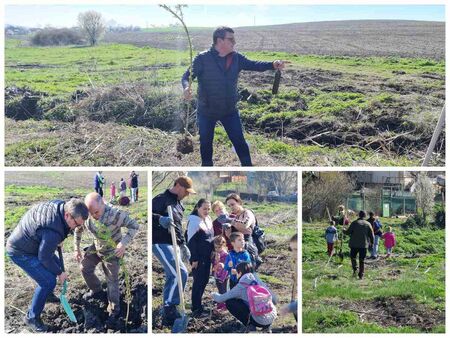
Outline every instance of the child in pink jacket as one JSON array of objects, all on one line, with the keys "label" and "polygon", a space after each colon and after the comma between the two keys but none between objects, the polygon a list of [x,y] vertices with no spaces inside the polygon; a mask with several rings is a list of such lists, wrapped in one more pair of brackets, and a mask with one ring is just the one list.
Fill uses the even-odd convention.
[{"label": "child in pink jacket", "polygon": [[382,237],[384,239],[384,243],[386,250],[387,254],[386,258],[390,257],[393,248],[396,244],[396,239],[395,235],[392,231],[392,227],[390,225],[388,228],[388,231],[383,234]]}]

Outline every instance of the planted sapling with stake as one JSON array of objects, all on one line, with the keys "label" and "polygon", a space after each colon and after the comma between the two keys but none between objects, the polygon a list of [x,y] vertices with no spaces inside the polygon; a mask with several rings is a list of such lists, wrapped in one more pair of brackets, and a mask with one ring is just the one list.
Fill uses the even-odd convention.
[{"label": "planted sapling with stake", "polygon": [[[190,36],[189,31],[184,21],[183,12],[183,8],[188,6],[179,4],[172,8],[167,5],[158,5],[161,7],[171,13],[176,19],[180,21],[185,32],[188,40],[190,54],[189,71],[189,88],[191,88],[192,82],[192,74],[193,54],[193,50],[192,41]],[[183,138],[178,140],[177,145],[177,151],[185,154],[193,152],[193,141],[188,129],[191,118],[190,103],[191,102],[187,102],[186,105],[185,113],[183,117],[183,123],[184,133]]]}]

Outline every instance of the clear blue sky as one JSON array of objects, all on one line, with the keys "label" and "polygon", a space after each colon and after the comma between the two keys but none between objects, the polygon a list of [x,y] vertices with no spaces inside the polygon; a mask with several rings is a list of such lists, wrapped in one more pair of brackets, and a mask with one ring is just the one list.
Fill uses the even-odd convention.
[{"label": "clear blue sky", "polygon": [[[187,26],[197,26],[214,27],[220,25],[226,25],[234,27],[258,25],[268,25],[301,22],[345,20],[380,19],[407,20],[445,21],[445,6],[441,5],[241,5],[191,5],[184,10]],[[78,13],[88,10],[95,10],[101,12],[106,21],[113,20],[122,25],[131,25],[144,27],[157,26],[166,26],[177,21],[168,13],[156,5],[97,5],[9,5],[5,7],[5,23],[30,27],[41,27],[49,25],[56,27],[68,27],[76,25],[76,20]]]}]

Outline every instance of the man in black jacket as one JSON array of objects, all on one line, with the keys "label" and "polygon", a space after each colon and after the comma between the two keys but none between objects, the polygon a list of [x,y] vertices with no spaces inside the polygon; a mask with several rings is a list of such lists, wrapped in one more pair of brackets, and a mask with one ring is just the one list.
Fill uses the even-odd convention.
[{"label": "man in black jacket", "polygon": [[36,331],[41,332],[47,331],[47,326],[43,324],[40,318],[48,296],[52,293],[56,285],[56,276],[61,284],[67,279],[67,274],[62,271],[59,259],[55,254],[55,250],[76,227],[81,226],[88,217],[88,209],[81,199],[72,199],[67,202],[56,200],[35,205],[24,215],[8,239],[6,247],[6,253],[13,262],[24,270],[37,284],[28,312],[23,321]]},{"label": "man in black jacket", "polygon": [[[180,302],[177,281],[176,269],[174,253],[171,236],[169,231],[171,226],[175,227],[177,242],[181,252],[180,267],[183,285],[183,291],[187,280],[188,272],[183,262],[189,260],[190,253],[185,243],[185,239],[183,233],[182,223],[184,208],[181,201],[190,194],[195,194],[192,181],[189,177],[181,176],[175,180],[173,187],[160,194],[153,198],[152,203],[152,246],[153,252],[163,266],[166,279],[163,292],[163,325],[168,326],[172,326],[176,318],[181,317],[176,307]],[[167,214],[167,206],[171,206],[173,211],[173,222]]]},{"label": "man in black jacket", "polygon": [[189,77],[198,79],[197,119],[200,137],[200,149],[202,161],[202,166],[213,166],[213,142],[215,125],[220,121],[232,143],[240,160],[242,166],[252,166],[251,158],[248,145],[244,137],[239,113],[236,106],[239,99],[237,87],[239,72],[244,70],[261,72],[274,69],[279,70],[283,69],[286,62],[279,60],[271,62],[252,61],[234,50],[235,42],[234,31],[228,27],[218,27],[213,34],[213,44],[210,49],[201,53],[194,59],[191,74],[189,68],[182,77],[182,83],[185,99],[190,101],[192,93],[189,83]]},{"label": "man in black jacket", "polygon": [[367,252],[367,247],[374,242],[374,234],[370,223],[365,220],[366,216],[366,211],[359,211],[359,218],[351,223],[348,229],[343,228],[343,231],[345,234],[350,236],[349,244],[350,250],[350,254],[352,266],[354,276],[356,275],[357,267],[356,257],[359,253],[359,274],[358,272],[359,279],[362,279],[364,275],[364,260],[366,256]]}]

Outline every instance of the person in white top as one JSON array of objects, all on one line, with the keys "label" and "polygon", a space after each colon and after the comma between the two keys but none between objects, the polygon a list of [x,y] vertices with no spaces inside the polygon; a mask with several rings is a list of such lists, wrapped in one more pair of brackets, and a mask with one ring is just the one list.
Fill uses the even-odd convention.
[{"label": "person in white top", "polygon": [[191,256],[190,260],[193,278],[192,295],[192,316],[199,318],[205,315],[202,303],[202,297],[210,276],[211,270],[211,258],[213,250],[213,245],[214,233],[212,220],[209,214],[211,210],[211,203],[205,199],[200,199],[197,203],[188,219],[187,236],[188,246],[191,252]]}]

